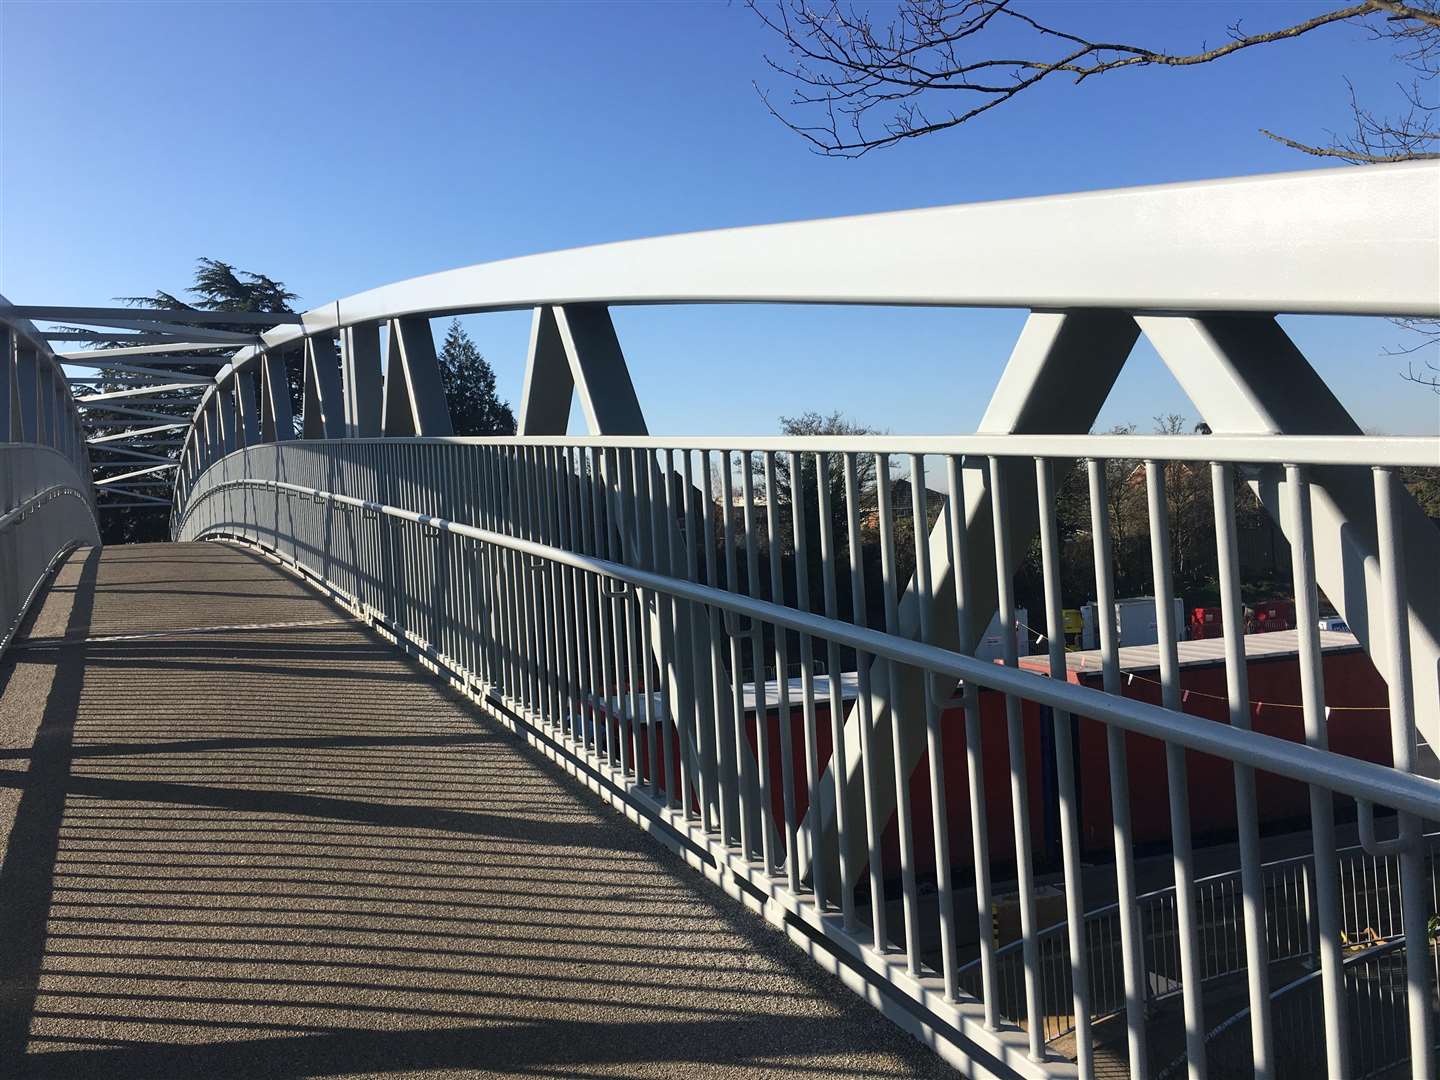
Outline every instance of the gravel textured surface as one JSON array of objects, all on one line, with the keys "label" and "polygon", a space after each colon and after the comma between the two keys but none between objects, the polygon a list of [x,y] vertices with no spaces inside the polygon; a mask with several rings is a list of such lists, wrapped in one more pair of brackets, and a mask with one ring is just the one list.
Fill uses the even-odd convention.
[{"label": "gravel textured surface", "polygon": [[257,556],[230,547],[191,544],[80,550],[66,562],[0,674],[0,1077],[172,1078],[327,1076],[949,1076],[935,1057],[815,967],[782,938],[325,600]]}]

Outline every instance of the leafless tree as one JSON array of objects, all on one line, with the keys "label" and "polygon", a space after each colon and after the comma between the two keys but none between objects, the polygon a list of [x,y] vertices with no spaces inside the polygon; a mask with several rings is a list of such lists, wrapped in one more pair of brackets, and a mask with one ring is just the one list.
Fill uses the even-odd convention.
[{"label": "leafless tree", "polygon": [[1302,20],[1254,32],[1232,23],[1222,44],[1179,53],[1123,41],[1096,40],[1085,32],[1050,20],[1055,7],[1026,0],[896,0],[893,19],[876,21],[872,7],[834,0],[747,0],[747,4],[782,40],[786,53],[766,59],[793,91],[787,104],[776,106],[767,90],[757,88],[773,114],[824,155],[852,156],[959,126],[1045,82],[1069,80],[1076,84],[1127,68],[1185,68],[1220,62],[1243,51],[1291,41],[1333,24],[1360,24],[1373,38],[1391,42],[1407,73],[1406,108],[1395,117],[1372,112],[1350,93],[1353,130],[1319,145],[1261,129],[1264,134],[1304,153],[1358,163],[1376,163],[1439,156],[1440,124],[1435,99],[1422,93],[1440,68],[1440,0],[1368,0],[1337,6]]}]

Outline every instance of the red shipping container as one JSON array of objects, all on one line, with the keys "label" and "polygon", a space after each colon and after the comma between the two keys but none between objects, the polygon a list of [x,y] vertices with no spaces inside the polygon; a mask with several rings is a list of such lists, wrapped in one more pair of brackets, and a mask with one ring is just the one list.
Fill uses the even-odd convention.
[{"label": "red shipping container", "polygon": [[[1371,661],[1350,634],[1325,633],[1322,656],[1327,705],[1332,709],[1327,727],[1331,751],[1387,765],[1391,763],[1387,688]],[[1296,742],[1304,742],[1296,633],[1245,637],[1252,730]],[[1134,840],[1138,846],[1163,846],[1170,836],[1164,744],[1133,734],[1127,737]],[[1082,846],[1095,854],[1112,850],[1113,838],[1105,727],[1097,722],[1081,720],[1078,745]],[[1187,751],[1190,819],[1195,842],[1227,834],[1236,827],[1233,765],[1226,760]],[[1221,641],[1179,643],[1182,708],[1187,714],[1217,723],[1230,723]],[[1257,775],[1257,798],[1262,827],[1306,822],[1309,814],[1308,790],[1298,782],[1263,773]],[[1123,696],[1158,704],[1161,700],[1156,646],[1121,649]],[[1102,685],[1098,658],[1072,653],[1069,681],[1098,688]]]},{"label": "red shipping container", "polygon": [[[1323,659],[1330,749],[1356,758],[1390,764],[1387,688],[1369,658],[1349,634],[1325,633]],[[1303,719],[1295,634],[1246,637],[1252,727],[1255,731],[1302,743]],[[1076,768],[1082,847],[1087,856],[1109,857],[1113,844],[1106,729],[1101,723],[1076,717]],[[984,690],[980,695],[986,813],[991,859],[998,864],[1014,862],[1014,817],[1010,800],[1004,695]],[[1130,734],[1127,741],[1134,844],[1142,848],[1161,848],[1170,841],[1169,810],[1164,743]],[[1197,845],[1229,834],[1236,826],[1233,764],[1218,758],[1187,751],[1192,832]],[[1042,865],[1059,842],[1045,808],[1053,797],[1054,772],[1045,763],[1051,724],[1048,711],[1027,700],[1021,704],[1034,857]],[[1182,708],[1186,713],[1209,722],[1229,723],[1222,644],[1214,639],[1179,643]],[[942,714],[943,764],[952,864],[963,867],[971,863],[970,816],[963,709],[951,707]],[[1302,784],[1264,773],[1257,775],[1257,795],[1262,827],[1302,826],[1309,814],[1308,792]],[[934,853],[928,760],[923,754],[911,778],[912,826],[917,869],[923,878],[933,875]],[[1124,697],[1160,704],[1158,654],[1154,645],[1121,649]],[[797,679],[791,688],[791,762],[798,819],[808,810],[804,722]],[[773,814],[784,845],[781,718],[772,704],[767,726]],[[1099,689],[1102,683],[1097,653],[1068,653],[1067,681]],[[816,694],[817,767],[823,771],[830,758],[829,719],[824,695]],[[890,820],[882,845],[887,877],[899,874],[898,826]],[[1040,675],[1048,673],[1047,657],[1022,657],[1021,666]],[[750,711],[746,729],[753,747],[758,729]]]}]

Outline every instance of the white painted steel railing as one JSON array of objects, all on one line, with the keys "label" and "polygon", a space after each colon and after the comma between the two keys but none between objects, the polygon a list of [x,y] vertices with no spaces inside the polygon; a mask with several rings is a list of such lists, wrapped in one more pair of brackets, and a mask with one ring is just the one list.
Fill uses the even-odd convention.
[{"label": "white painted steel railing", "polygon": [[[1170,920],[1189,1074],[1206,1075],[1204,909],[1193,871],[1191,834],[1193,773],[1215,783],[1217,759],[1235,804],[1253,1060],[1257,1073],[1278,1074],[1264,898],[1255,789],[1292,783],[1310,819],[1322,1054],[1336,1076],[1351,1068],[1334,807],[1357,807],[1368,848],[1396,855],[1404,915],[1408,1040],[1418,1076],[1432,1068],[1433,992],[1426,924],[1434,909],[1420,822],[1440,821],[1440,784],[1414,774],[1417,719],[1433,724],[1440,702],[1415,698],[1403,597],[1413,557],[1400,543],[1397,468],[1435,465],[1435,440],[1227,436],[1148,438],[1016,435],[927,438],[670,440],[645,438],[341,439],[256,444],[213,461],[181,494],[174,527],[177,539],[240,539],[300,570],[438,668],[633,818],[680,848],[695,867],[746,900],[964,1070],[1001,1075],[1092,1075],[1093,951],[1086,947],[1076,754],[1086,753],[1084,783],[1108,786],[1130,1072],[1148,1076],[1146,934],[1132,864],[1138,836],[1154,822],[1134,819],[1130,790],[1163,762],[1175,885]],[[1083,461],[1096,593],[1102,611],[1114,603],[1106,461],[1145,460],[1124,482],[1144,487],[1159,638],[1160,703],[1124,694],[1114,627],[1100,619],[1104,690],[1065,681],[1056,472]],[[1370,647],[1388,682],[1390,724],[1370,761],[1329,751],[1314,565],[1316,476],[1332,488],[1364,484],[1373,494],[1376,573],[1391,613],[1383,648]],[[1246,484],[1285,515],[1296,583],[1304,742],[1252,730],[1241,629],[1235,493]],[[1209,474],[1231,724],[1186,715],[1173,623],[1167,489],[1178,461]],[[1055,760],[1075,1063],[1047,1051],[1044,932],[1037,919],[1034,749],[1044,727]],[[1038,524],[1051,677],[1019,669],[1012,641],[998,665],[968,655],[997,607],[1004,625],[1014,622],[1014,576],[1028,540]],[[993,898],[1003,875],[1019,889],[1023,1006],[1010,1007],[991,930]],[[858,694],[847,702],[838,678],[816,693],[818,664],[856,672]],[[777,679],[757,721],[745,695],[798,663],[799,680]],[[1372,839],[1375,806],[1399,812],[1398,840]],[[978,995],[960,978],[967,949],[979,954]],[[897,504],[892,464],[908,479],[908,498]]]},{"label": "white painted steel railing", "polygon": [[33,445],[0,443],[0,654],[5,651],[48,574],[59,558],[76,546],[98,544],[98,530],[88,475],[78,472],[70,460],[51,448]]},{"label": "white painted steel railing", "polygon": [[0,654],[8,646],[47,573],[60,556],[78,544],[99,544],[93,487],[84,428],[64,371],[42,335],[25,319],[5,319],[6,300],[0,296]]}]

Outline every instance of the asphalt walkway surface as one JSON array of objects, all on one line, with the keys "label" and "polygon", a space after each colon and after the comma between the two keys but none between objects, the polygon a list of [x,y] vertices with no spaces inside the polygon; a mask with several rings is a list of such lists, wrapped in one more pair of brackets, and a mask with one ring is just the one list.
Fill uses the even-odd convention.
[{"label": "asphalt walkway surface", "polygon": [[937,1058],[817,968],[786,941],[340,609],[257,555],[215,543],[79,549],[65,562],[0,669],[0,1078],[84,1078],[583,1076],[672,1077],[949,1075]]}]

